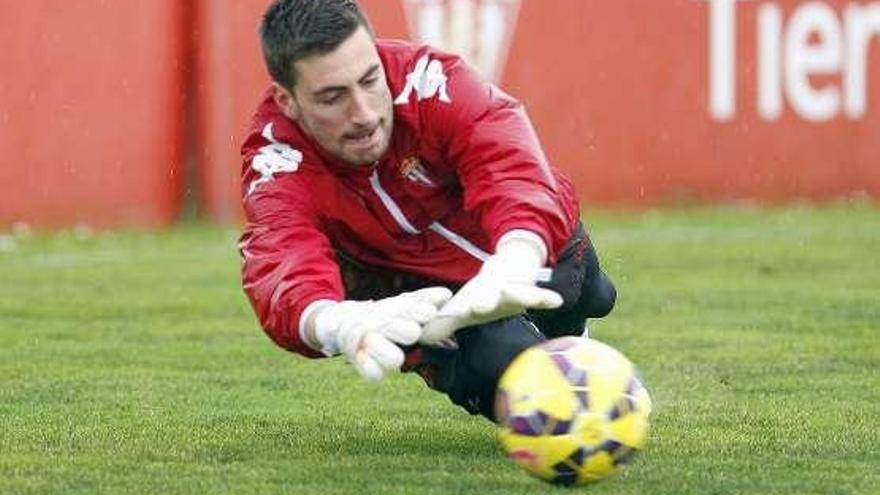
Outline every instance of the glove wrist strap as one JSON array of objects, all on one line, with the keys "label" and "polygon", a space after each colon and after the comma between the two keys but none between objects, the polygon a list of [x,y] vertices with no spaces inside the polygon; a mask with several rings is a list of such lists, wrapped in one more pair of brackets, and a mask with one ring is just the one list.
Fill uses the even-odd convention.
[{"label": "glove wrist strap", "polygon": [[496,254],[512,253],[517,252],[516,257],[523,258],[527,256],[535,260],[537,269],[544,266],[548,257],[548,249],[542,238],[537,234],[531,231],[523,229],[515,229],[505,233],[499,240],[496,247]]},{"label": "glove wrist strap", "polygon": [[506,274],[508,278],[531,282],[542,281],[549,281],[552,271],[544,267],[547,259],[548,250],[542,238],[533,232],[527,230],[515,229],[506,233],[500,238],[494,255],[488,259],[483,268],[487,274]]},{"label": "glove wrist strap", "polygon": [[[333,318],[332,311],[339,304],[336,300],[315,300],[307,306],[300,317],[299,334],[302,341],[310,347],[321,352],[327,356],[334,356],[339,354],[340,350],[337,343],[340,326],[336,318]],[[313,327],[311,332],[307,331],[310,320]]]}]

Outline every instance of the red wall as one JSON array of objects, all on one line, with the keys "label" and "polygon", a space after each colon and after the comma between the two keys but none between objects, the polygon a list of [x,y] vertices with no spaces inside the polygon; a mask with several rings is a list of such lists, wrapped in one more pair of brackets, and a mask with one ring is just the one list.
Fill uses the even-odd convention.
[{"label": "red wall", "polygon": [[[880,61],[877,35],[873,39],[868,57],[867,112],[862,118],[849,118],[841,111],[826,121],[807,121],[786,101],[778,118],[769,120],[759,115],[757,108],[757,18],[759,6],[772,3],[781,7],[786,21],[804,1],[741,1],[736,3],[736,109],[729,121],[714,120],[709,109],[709,1],[666,0],[649,11],[642,0],[560,0],[553,2],[524,2],[503,83],[526,103],[554,162],[574,178],[588,202],[639,204],[681,200],[756,199],[778,201],[800,198],[827,199],[863,190],[880,197]],[[809,76],[810,87],[840,89],[842,79],[839,73]],[[844,6],[871,2],[827,2],[839,20]]]},{"label": "red wall", "polygon": [[[663,0],[522,0],[500,84],[525,103],[554,164],[574,179],[587,204],[638,206],[679,201],[828,199],[861,192],[880,198],[880,0]],[[91,0],[13,2],[0,0],[0,47],[0,157],[0,226],[23,220],[40,225],[162,225],[176,219],[184,187],[182,165],[185,146],[196,171],[191,180],[202,211],[209,218],[228,222],[240,219],[238,146],[250,116],[269,81],[259,51],[257,29],[268,0],[157,0],[146,2]],[[409,35],[403,0],[362,0],[380,36],[405,37]],[[712,52],[712,38],[729,40],[736,53]],[[712,80],[710,68],[726,63],[731,77]],[[732,92],[726,97],[721,82],[727,81]],[[493,0],[473,0],[475,7]],[[864,66],[864,88],[858,84]]]},{"label": "red wall", "polygon": [[259,47],[258,28],[262,14],[269,2],[265,0],[199,0],[194,2],[195,14],[194,46],[195,50],[195,118],[197,132],[195,144],[197,148],[200,207],[213,220],[233,220],[241,217],[239,174],[241,164],[238,150],[249,120],[269,82],[269,77],[263,63]]},{"label": "red wall", "polygon": [[162,225],[174,219],[178,211],[181,173],[183,81],[181,3],[176,0],[153,0],[146,2],[83,0],[60,1],[32,0],[25,2],[0,1],[0,47],[0,156],[0,226],[22,221],[47,227],[84,223],[100,226],[119,225]]}]

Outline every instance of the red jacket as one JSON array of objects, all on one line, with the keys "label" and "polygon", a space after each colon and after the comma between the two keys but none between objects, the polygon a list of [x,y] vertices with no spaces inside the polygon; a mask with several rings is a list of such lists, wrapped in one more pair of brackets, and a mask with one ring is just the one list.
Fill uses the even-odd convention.
[{"label": "red jacket", "polygon": [[363,263],[458,284],[472,278],[501,235],[512,229],[526,229],[541,235],[549,249],[550,265],[571,235],[578,218],[578,208],[570,182],[549,165],[522,106],[495,86],[483,83],[458,57],[401,41],[379,40],[377,44],[394,102],[394,127],[387,156],[373,167],[352,167],[328,157],[297,125],[282,114],[268,93],[255,115],[243,145],[242,189],[247,225],[241,239],[243,286],[266,332],[280,346],[313,358],[321,355],[301,342],[298,329],[302,311],[318,299],[343,300],[346,295],[334,254],[337,248]]}]

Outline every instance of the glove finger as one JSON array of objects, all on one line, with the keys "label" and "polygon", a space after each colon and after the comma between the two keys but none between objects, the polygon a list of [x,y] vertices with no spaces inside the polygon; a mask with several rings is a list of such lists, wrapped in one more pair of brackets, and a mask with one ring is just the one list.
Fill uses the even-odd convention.
[{"label": "glove finger", "polygon": [[556,292],[530,285],[516,285],[503,288],[505,301],[513,305],[517,305],[525,309],[551,309],[561,306],[562,302],[561,296]]},{"label": "glove finger", "polygon": [[439,316],[426,323],[422,329],[421,335],[418,341],[424,344],[434,345],[451,337],[455,331],[462,327],[461,322],[458,318],[447,316]]},{"label": "glove finger", "polygon": [[556,292],[551,290],[529,285],[515,285],[506,287],[502,289],[503,294],[506,301],[521,306],[525,309],[554,309],[560,307],[563,303],[562,297]]},{"label": "glove finger", "polygon": [[501,306],[503,295],[502,290],[496,287],[485,287],[481,290],[475,291],[470,308],[471,314],[482,316],[488,315],[496,311]]},{"label": "glove finger", "polygon": [[564,303],[562,296],[558,292],[548,289],[539,288],[539,290],[543,295],[541,299],[536,306],[533,307],[536,309],[555,309],[561,307]]},{"label": "glove finger", "polygon": [[362,339],[365,331],[358,321],[357,323],[343,325],[337,336],[339,349],[344,355],[348,356],[351,362],[363,348],[363,344]]},{"label": "glove finger", "polygon": [[430,287],[414,291],[409,294],[420,302],[429,304],[437,308],[439,308],[452,298],[453,295],[451,290],[445,287],[436,287]]},{"label": "glove finger", "polygon": [[407,345],[411,345],[417,342],[422,332],[422,328],[419,322],[414,321],[410,319],[400,318],[391,318],[378,332],[391,341],[400,344]]},{"label": "glove finger", "polygon": [[437,316],[458,317],[464,316],[470,312],[469,298],[472,291],[466,285],[438,310]]},{"label": "glove finger", "polygon": [[364,339],[364,349],[369,357],[373,359],[384,371],[392,371],[399,370],[403,364],[405,357],[402,350],[383,336],[377,333],[370,333]]},{"label": "glove finger", "polygon": [[417,301],[413,301],[413,302],[403,307],[396,316],[406,318],[422,324],[427,322],[436,316],[438,310],[433,304]]},{"label": "glove finger", "polygon": [[360,350],[353,363],[356,369],[361,376],[368,381],[373,382],[379,382],[384,376],[384,371],[380,365],[371,357],[367,353],[365,350]]}]

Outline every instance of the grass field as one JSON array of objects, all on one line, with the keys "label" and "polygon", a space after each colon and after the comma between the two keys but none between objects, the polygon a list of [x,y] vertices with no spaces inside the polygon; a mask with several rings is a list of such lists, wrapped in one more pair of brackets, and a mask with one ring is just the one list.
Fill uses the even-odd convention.
[{"label": "grass field", "polygon": [[[67,233],[0,237],[0,494],[252,494],[511,494],[568,493],[530,478],[500,454],[491,425],[459,410],[412,375],[397,376],[378,385],[363,383],[340,360],[306,361],[279,350],[262,334],[239,287],[235,231],[187,225],[166,233]],[[593,237],[621,291],[618,306],[609,318],[591,324],[592,335],[619,348],[639,365],[656,404],[650,446],[622,477],[577,491],[599,494],[879,494],[880,483],[880,209],[865,204],[775,209],[720,209],[591,215]]]}]

